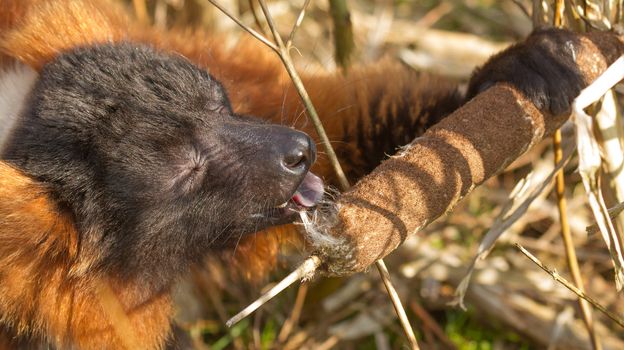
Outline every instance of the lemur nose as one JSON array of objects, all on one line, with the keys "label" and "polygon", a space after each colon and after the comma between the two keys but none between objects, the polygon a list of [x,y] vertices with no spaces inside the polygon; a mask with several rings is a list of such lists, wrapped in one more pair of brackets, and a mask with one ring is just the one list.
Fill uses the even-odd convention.
[{"label": "lemur nose", "polygon": [[296,175],[302,174],[307,172],[314,161],[316,156],[316,148],[313,142],[307,134],[298,131],[286,129],[283,136],[284,141],[280,146],[281,166],[288,171]]}]

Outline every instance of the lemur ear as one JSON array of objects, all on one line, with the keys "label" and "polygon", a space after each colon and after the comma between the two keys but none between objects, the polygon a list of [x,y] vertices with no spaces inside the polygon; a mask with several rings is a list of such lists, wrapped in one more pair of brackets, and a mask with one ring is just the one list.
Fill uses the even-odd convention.
[{"label": "lemur ear", "polygon": [[[26,64],[37,70],[61,52],[74,47],[98,43],[119,41],[124,39],[129,25],[126,17],[117,5],[109,1],[88,1],[66,0],[52,2],[41,0],[8,0],[8,11],[1,17],[3,29],[8,29],[6,33],[0,37],[0,49],[2,53]],[[13,2],[28,1],[28,6],[21,5],[10,6]],[[19,10],[10,10],[14,8]]]}]

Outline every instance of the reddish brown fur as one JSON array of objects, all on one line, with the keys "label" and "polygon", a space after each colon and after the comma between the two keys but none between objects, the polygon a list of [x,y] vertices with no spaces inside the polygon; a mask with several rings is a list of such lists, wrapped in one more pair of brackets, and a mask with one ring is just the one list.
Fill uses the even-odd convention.
[{"label": "reddish brown fur", "polygon": [[112,42],[122,40],[125,36],[127,25],[124,17],[118,9],[105,1],[62,0],[57,2],[45,1],[28,2],[26,8],[20,11],[14,10],[15,15],[24,13],[23,17],[11,20],[17,29],[3,33],[0,48],[14,58],[35,68],[39,68],[54,57],[61,51],[77,46],[102,42]]},{"label": "reddish brown fur", "polygon": [[[113,348],[123,347],[93,290],[103,281],[111,283],[114,291],[129,316],[136,340],[146,348],[158,348],[168,335],[171,310],[168,290],[156,295],[142,295],[140,287],[131,283],[118,284],[108,276],[92,276],[84,273],[94,257],[81,255],[71,218],[58,210],[44,187],[13,168],[0,163],[0,317],[21,334],[50,337],[51,342],[62,347],[73,341],[82,348],[100,348],[104,343]],[[76,46],[109,41],[130,40],[149,43],[162,49],[180,53],[207,70],[224,84],[229,93],[235,111],[269,119],[279,123],[292,124],[312,135],[316,134],[301,114],[303,109],[288,76],[275,55],[255,40],[245,39],[232,49],[226,49],[218,38],[211,39],[207,33],[158,32],[151,28],[131,27],[118,8],[108,3],[77,0],[44,1],[0,0],[0,8],[12,10],[0,13],[0,48],[3,55],[23,62],[38,69],[61,51]],[[449,90],[450,86],[438,82],[433,87],[425,77],[419,77],[397,64],[385,61],[372,68],[354,68],[348,78],[335,74],[325,74],[302,77],[333,141],[340,140],[344,134],[356,134],[358,115],[368,115],[369,99],[378,98],[381,112],[374,111],[382,121],[397,108],[397,101],[413,100],[411,110],[416,114],[435,102],[434,97]],[[297,231],[290,225],[247,237],[236,250],[247,264],[244,270],[255,276],[274,263],[278,244],[285,237],[292,237]],[[358,159],[362,152],[353,144],[337,143],[337,152]],[[313,170],[331,181],[332,172],[325,157],[321,156]],[[364,127],[373,129],[380,126],[364,120]],[[432,100],[422,99],[422,91],[429,91]],[[352,168],[346,170],[353,176],[360,175]],[[249,64],[249,57],[254,57],[254,65]]]}]

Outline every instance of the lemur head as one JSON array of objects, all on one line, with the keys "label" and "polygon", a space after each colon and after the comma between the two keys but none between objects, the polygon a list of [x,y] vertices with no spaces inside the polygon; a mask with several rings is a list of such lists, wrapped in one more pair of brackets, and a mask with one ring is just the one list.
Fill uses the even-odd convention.
[{"label": "lemur head", "polygon": [[2,157],[50,187],[60,205],[71,214],[81,235],[81,253],[99,255],[99,266],[167,275],[204,255],[207,251],[234,243],[243,235],[274,225],[292,221],[295,207],[313,206],[322,193],[322,182],[308,171],[315,158],[315,145],[305,133],[233,113],[224,89],[218,81],[183,58],[158,52],[148,47],[129,44],[109,44],[78,48],[59,56],[43,68],[25,109]]}]

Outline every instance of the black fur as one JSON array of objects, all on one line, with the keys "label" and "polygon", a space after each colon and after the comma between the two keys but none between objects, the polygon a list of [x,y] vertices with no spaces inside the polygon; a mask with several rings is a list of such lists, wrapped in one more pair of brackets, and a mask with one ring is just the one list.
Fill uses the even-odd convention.
[{"label": "black fur", "polygon": [[208,74],[181,57],[162,54],[144,46],[121,44],[78,48],[59,57],[43,69],[18,127],[2,157],[50,187],[59,203],[74,216],[80,236],[80,253],[98,257],[96,267],[115,270],[118,274],[137,273],[157,289],[192,262],[205,255],[209,249],[234,243],[243,235],[290,219],[274,207],[290,199],[312,161],[307,161],[300,173],[283,172],[273,158],[282,150],[303,139],[310,142],[305,134],[280,126],[268,124],[254,118],[233,114],[222,86]]},{"label": "black fur", "polygon": [[541,110],[554,115],[561,115],[570,112],[571,103],[578,95],[583,87],[587,85],[575,61],[575,51],[579,44],[578,34],[565,30],[551,29],[538,30],[531,34],[526,41],[512,46],[501,53],[492,57],[484,66],[474,72],[468,88],[467,97],[471,98],[497,83],[508,83],[514,86],[519,90]]},{"label": "black fur", "polygon": [[[414,84],[405,90],[403,98],[395,105],[384,105],[381,100],[384,96],[383,88],[372,92],[368,107],[368,114],[361,111],[356,124],[356,130],[353,134],[345,133],[342,137],[343,144],[353,144],[363,154],[356,159],[348,154],[341,154],[345,162],[351,165],[347,168],[350,179],[357,179],[371,172],[383,160],[396,152],[398,147],[403,146],[409,143],[462,105],[465,97],[456,89],[456,84],[440,78],[436,81],[430,76],[411,71],[405,71],[416,80]],[[414,92],[418,93],[418,103],[414,103]],[[427,86],[427,84],[436,82],[437,86]],[[344,129],[349,131],[349,126],[345,125]],[[346,124],[353,121],[345,121]]]}]

